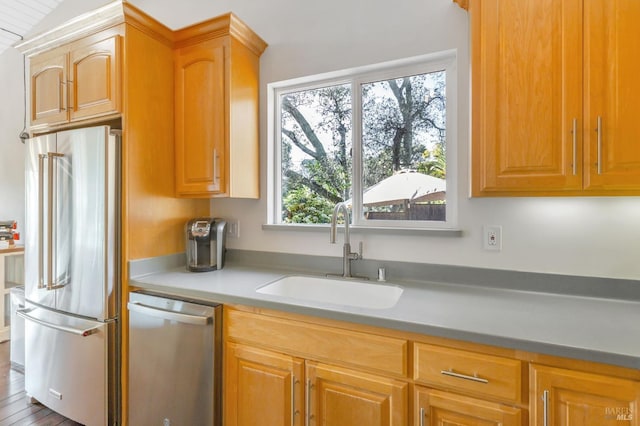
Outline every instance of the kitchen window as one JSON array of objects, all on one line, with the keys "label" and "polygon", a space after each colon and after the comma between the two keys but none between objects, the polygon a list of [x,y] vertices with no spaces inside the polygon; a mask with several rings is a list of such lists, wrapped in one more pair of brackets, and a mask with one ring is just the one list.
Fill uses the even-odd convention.
[{"label": "kitchen window", "polygon": [[454,228],[457,222],[455,167],[455,113],[456,97],[455,52],[440,53],[271,84],[269,88],[269,206],[268,223],[278,225],[329,224],[335,203],[344,202],[350,208],[352,224],[359,227],[392,228]]}]

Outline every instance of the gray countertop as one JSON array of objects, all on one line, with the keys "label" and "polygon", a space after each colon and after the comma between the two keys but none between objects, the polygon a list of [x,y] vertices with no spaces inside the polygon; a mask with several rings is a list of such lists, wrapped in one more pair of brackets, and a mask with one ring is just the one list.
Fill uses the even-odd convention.
[{"label": "gray countertop", "polygon": [[257,293],[255,289],[288,274],[281,271],[245,266],[228,266],[221,270],[203,273],[191,273],[182,268],[147,274],[132,278],[131,285],[160,292],[224,303],[241,304],[358,323],[545,354],[598,362],[632,368],[640,370],[640,301],[569,295],[459,284],[427,282],[397,282],[405,289],[398,303],[390,309],[368,309],[311,302]]}]

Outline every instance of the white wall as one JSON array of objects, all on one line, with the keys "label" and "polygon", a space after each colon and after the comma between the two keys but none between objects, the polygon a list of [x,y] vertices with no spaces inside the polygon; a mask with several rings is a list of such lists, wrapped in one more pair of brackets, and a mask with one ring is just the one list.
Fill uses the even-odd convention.
[{"label": "white wall", "polygon": [[[469,30],[467,13],[449,0],[326,0],[319,2],[292,0],[222,0],[214,2],[207,0],[132,0],[130,1],[174,30],[232,10],[270,44],[261,61],[261,118],[262,198],[258,200],[212,200],[212,211],[217,216],[240,220],[241,238],[228,241],[229,247],[241,249],[341,256],[341,246],[328,244],[328,232],[315,233],[264,231],[260,227],[266,220],[266,86],[270,82],[454,48],[458,50],[459,88],[458,124],[460,204],[459,225],[463,232],[463,237],[354,235],[352,244],[363,241],[367,258],[470,266],[579,275],[640,279],[640,207],[640,198],[547,198],[471,199],[467,197],[469,190]],[[503,225],[503,251],[490,252],[482,250],[481,231],[484,224]],[[66,0],[56,11],[56,17],[71,16],[105,3],[104,1]],[[0,147],[22,145],[2,139]],[[4,128],[4,112],[0,117],[0,127]],[[16,95],[14,104],[21,105],[20,96]],[[12,126],[21,130],[20,120]]]},{"label": "white wall", "polygon": [[22,233],[24,222],[24,160],[25,149],[19,137],[24,127],[24,118],[23,63],[23,56],[11,48],[0,54],[0,93],[3,97],[0,101],[0,220],[16,220],[18,224],[18,231]]},{"label": "white wall", "polygon": [[[230,248],[340,256],[342,246],[329,244],[328,232],[317,233],[282,231],[262,231],[261,226],[266,220],[266,87],[270,82],[454,48],[458,50],[459,88],[458,134],[459,152],[459,225],[463,232],[463,237],[353,235],[352,245],[362,239],[365,257],[372,259],[434,263],[578,275],[640,279],[640,201],[639,197],[615,198],[509,198],[469,199],[469,67],[469,23],[467,13],[449,0],[403,0],[395,2],[384,0],[327,0],[320,2],[292,0],[273,0],[262,2],[250,0],[183,0],[181,10],[176,10],[172,0],[135,0],[134,3],[172,28],[179,28],[231,10],[270,44],[261,61],[261,122],[262,196],[260,200],[213,200],[212,211],[215,215],[240,220],[241,239],[227,241]],[[498,252],[483,251],[481,233],[484,224],[503,225],[503,250]]]}]

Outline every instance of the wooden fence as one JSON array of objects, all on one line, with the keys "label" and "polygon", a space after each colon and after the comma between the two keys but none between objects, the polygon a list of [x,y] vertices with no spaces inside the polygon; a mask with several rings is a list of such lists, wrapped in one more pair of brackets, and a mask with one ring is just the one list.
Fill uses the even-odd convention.
[{"label": "wooden fence", "polygon": [[442,221],[446,220],[446,204],[414,204],[409,206],[406,210],[397,212],[366,212],[366,218],[370,220],[421,220]]}]

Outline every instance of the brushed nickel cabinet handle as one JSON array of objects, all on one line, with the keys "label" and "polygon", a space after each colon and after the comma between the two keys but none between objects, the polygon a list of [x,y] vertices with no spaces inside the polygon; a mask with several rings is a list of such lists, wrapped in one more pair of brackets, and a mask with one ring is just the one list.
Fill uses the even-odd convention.
[{"label": "brushed nickel cabinet handle", "polygon": [[[74,89],[73,87],[74,81],[68,79],[67,84],[67,98],[66,110],[73,112],[73,111],[77,106],[77,99],[74,93],[73,94]],[[74,102],[71,101],[73,100]]]},{"label": "brushed nickel cabinet handle", "polygon": [[577,118],[574,118],[573,121],[572,133],[573,153],[573,161],[572,159],[573,165],[573,175],[577,175]]},{"label": "brushed nickel cabinet handle", "polygon": [[424,423],[425,409],[421,407],[420,410],[420,417],[419,426],[424,426]]},{"label": "brushed nickel cabinet handle", "polygon": [[548,390],[544,390],[542,398],[543,400],[543,426],[549,426],[549,392]]},{"label": "brushed nickel cabinet handle", "polygon": [[488,384],[489,382],[487,379],[481,378],[474,375],[474,376],[467,375],[459,373],[457,373],[450,369],[451,370],[441,370],[441,374],[452,377],[468,380],[485,384]]},{"label": "brushed nickel cabinet handle", "polygon": [[597,127],[596,132],[597,130],[597,172],[599,175],[602,174],[602,144],[603,140],[602,133],[602,129],[603,121],[601,116],[597,116]]},{"label": "brushed nickel cabinet handle", "polygon": [[299,411],[295,409],[296,404],[295,399],[295,385],[300,383],[299,382],[296,378],[295,375],[292,375],[291,386],[291,426],[294,426],[295,422],[295,418],[299,413]]},{"label": "brushed nickel cabinet handle", "polygon": [[305,418],[305,426],[309,426],[312,417],[310,407],[311,409],[311,393],[313,386],[310,379],[307,379],[306,383],[305,402],[305,411],[306,409]]},{"label": "brushed nickel cabinet handle", "polygon": [[60,83],[60,91],[59,95],[62,102],[61,108],[58,110],[61,112],[66,111],[68,110],[69,96],[67,88],[67,81],[61,80]]},{"label": "brushed nickel cabinet handle", "polygon": [[219,156],[217,152],[217,149],[213,149],[213,175],[214,185],[219,185],[220,180],[219,163]]}]

